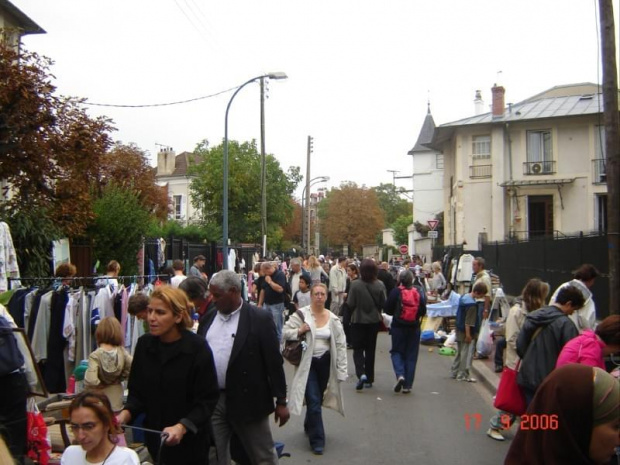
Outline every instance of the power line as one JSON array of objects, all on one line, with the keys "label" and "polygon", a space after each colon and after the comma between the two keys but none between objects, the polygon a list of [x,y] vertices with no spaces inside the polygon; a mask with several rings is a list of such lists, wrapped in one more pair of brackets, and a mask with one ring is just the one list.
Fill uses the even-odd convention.
[{"label": "power line", "polygon": [[126,104],[118,104],[96,103],[88,102],[86,101],[82,104],[93,106],[105,107],[126,108],[141,108],[158,107],[176,105],[183,104],[206,99],[215,97],[226,93],[234,90],[238,88],[238,86],[236,86],[219,92],[205,96],[184,100],[172,102],[151,104],[132,105]]}]

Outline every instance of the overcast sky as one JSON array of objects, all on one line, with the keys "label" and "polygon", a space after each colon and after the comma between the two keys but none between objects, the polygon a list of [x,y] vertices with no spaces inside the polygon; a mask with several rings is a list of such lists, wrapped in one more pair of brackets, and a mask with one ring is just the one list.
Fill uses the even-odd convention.
[{"label": "overcast sky", "polygon": [[[139,105],[171,102],[214,94],[239,85],[253,77],[273,71],[284,71],[290,79],[270,82],[266,111],[266,148],[286,167],[300,166],[305,177],[307,135],[315,137],[310,177],[330,176],[329,188],[347,180],[370,186],[393,181],[389,170],[401,170],[400,175],[411,175],[412,163],[407,153],[414,145],[426,113],[428,99],[436,125],[474,115],[474,90],[481,89],[486,105],[491,101],[490,89],[496,81],[506,87],[506,102],[514,103],[559,84],[599,81],[597,0],[373,0],[316,0],[304,2],[293,0],[229,0],[216,2],[203,0],[10,0],[48,33],[25,37],[25,48],[53,58],[58,93],[86,98],[95,103]],[[179,152],[193,150],[198,142],[207,138],[213,146],[223,140],[225,111],[231,92],[219,96],[187,104],[157,108],[124,109],[91,107],[90,114],[111,116],[118,130],[113,137],[125,143],[133,142],[150,153],[153,161],[161,143]],[[239,140],[260,139],[259,86],[255,84],[245,87],[234,100],[229,115],[229,138]],[[397,185],[410,188],[410,181],[397,179]],[[618,18],[618,0],[614,0],[614,14]]]}]

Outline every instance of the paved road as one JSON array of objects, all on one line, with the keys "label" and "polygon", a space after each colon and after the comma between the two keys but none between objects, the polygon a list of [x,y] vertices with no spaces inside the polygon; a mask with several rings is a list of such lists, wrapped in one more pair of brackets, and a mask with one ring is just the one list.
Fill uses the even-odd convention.
[{"label": "paved road", "polygon": [[[422,346],[412,395],[395,394],[393,390],[394,378],[389,357],[390,337],[383,333],[379,335],[375,385],[370,389],[365,389],[360,393],[356,392],[352,354],[349,350],[349,381],[345,382],[344,391],[346,418],[324,408],[324,418],[327,436],[325,455],[316,457],[311,453],[307,439],[303,432],[303,417],[292,416],[288,424],[281,428],[274,427],[274,438],[286,444],[286,450],[292,454],[291,458],[281,460],[282,464],[304,464],[313,463],[353,465],[358,464],[402,464],[435,465],[457,464],[494,465],[502,464],[510,443],[493,441],[486,436],[488,421],[493,412],[491,395],[481,385],[470,383],[458,383],[448,377],[452,357],[441,356],[436,351],[429,353],[427,347]],[[286,363],[287,380],[292,380],[292,367]],[[465,415],[470,415],[469,431]]]}]

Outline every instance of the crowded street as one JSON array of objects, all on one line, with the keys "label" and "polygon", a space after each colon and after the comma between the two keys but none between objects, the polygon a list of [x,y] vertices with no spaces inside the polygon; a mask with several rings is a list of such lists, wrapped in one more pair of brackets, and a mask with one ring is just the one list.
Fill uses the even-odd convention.
[{"label": "crowded street", "polygon": [[[346,414],[344,418],[332,411],[324,410],[324,419],[327,438],[324,456],[313,456],[303,432],[303,417],[292,417],[282,429],[272,425],[274,440],[285,442],[285,451],[290,453],[292,457],[280,459],[282,464],[324,463],[369,464],[395,464],[414,463],[428,465],[439,465],[453,463],[491,465],[502,463],[516,429],[506,435],[508,441],[498,442],[486,437],[489,420],[494,413],[492,396],[482,383],[461,383],[449,378],[452,357],[439,355],[435,347],[431,353],[426,345],[421,347],[412,394],[393,393],[394,376],[389,356],[390,339],[387,333],[380,333],[377,344],[376,377],[372,388],[356,392],[351,353],[349,349],[349,378],[343,389]],[[293,370],[291,365],[286,364],[287,381],[291,378]],[[466,415],[471,415],[470,424]]]}]

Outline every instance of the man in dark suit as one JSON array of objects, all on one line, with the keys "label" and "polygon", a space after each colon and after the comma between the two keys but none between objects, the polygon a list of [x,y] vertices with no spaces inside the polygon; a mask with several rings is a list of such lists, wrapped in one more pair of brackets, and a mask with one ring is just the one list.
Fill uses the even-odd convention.
[{"label": "man in dark suit", "polygon": [[238,437],[252,464],[278,464],[269,423],[269,415],[275,411],[275,419],[281,427],[289,420],[289,412],[287,406],[285,374],[274,322],[271,313],[244,302],[241,297],[241,281],[233,271],[223,270],[213,276],[209,288],[218,312],[207,313],[201,320],[198,333],[206,338],[213,352],[220,390],[220,398],[211,419],[217,452],[216,465],[229,465],[231,461],[230,452],[230,440],[233,433]]}]

